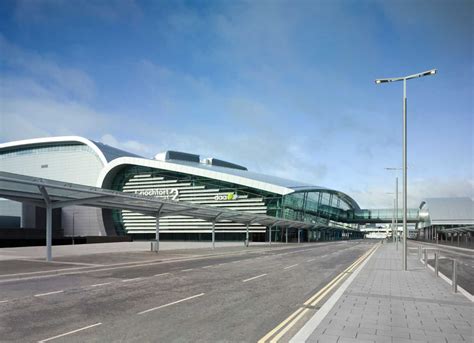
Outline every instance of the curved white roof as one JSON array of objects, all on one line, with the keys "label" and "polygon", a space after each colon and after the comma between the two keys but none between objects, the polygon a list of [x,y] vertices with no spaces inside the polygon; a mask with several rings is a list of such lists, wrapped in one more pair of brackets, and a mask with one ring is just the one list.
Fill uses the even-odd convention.
[{"label": "curved white roof", "polygon": [[420,206],[420,209],[428,212],[430,223],[432,225],[452,224],[463,225],[470,225],[474,224],[474,202],[471,198],[465,197],[453,197],[451,198],[429,198],[423,201]]},{"label": "curved white roof", "polygon": [[2,150],[23,147],[34,146],[38,146],[55,143],[80,143],[89,146],[97,155],[100,159],[103,165],[104,165],[116,158],[124,156],[137,156],[137,155],[112,147],[102,143],[93,141],[83,137],[77,136],[60,136],[56,137],[49,137],[29,139],[9,142],[0,144],[0,151]]},{"label": "curved white roof", "polygon": [[215,179],[259,189],[277,194],[286,195],[297,191],[310,190],[316,191],[321,190],[336,194],[345,200],[355,208],[359,208],[358,204],[349,196],[341,192],[300,182],[263,174],[248,171],[205,164],[174,160],[164,161],[130,157],[122,157],[114,160],[104,167],[99,176],[97,186],[102,187],[107,175],[113,170],[122,166],[129,165],[134,165],[159,169],[177,172]]}]

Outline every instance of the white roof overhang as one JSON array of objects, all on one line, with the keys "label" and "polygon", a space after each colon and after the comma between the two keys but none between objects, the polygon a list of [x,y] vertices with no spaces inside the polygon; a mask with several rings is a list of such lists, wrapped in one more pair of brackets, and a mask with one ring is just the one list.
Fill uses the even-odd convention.
[{"label": "white roof overhang", "polygon": [[266,182],[260,181],[245,177],[231,174],[218,170],[205,169],[186,164],[180,164],[167,161],[152,160],[148,159],[131,157],[120,157],[111,162],[104,167],[99,175],[97,185],[98,187],[102,187],[105,179],[112,170],[128,165],[133,165],[160,169],[170,171],[210,178],[227,182],[255,188],[277,194],[284,195],[295,192],[295,190],[290,188],[281,186]]},{"label": "white roof overhang", "polygon": [[27,146],[32,146],[51,143],[57,143],[76,142],[81,143],[90,147],[97,155],[101,161],[104,166],[107,164],[107,160],[105,156],[102,151],[98,148],[96,144],[90,140],[83,137],[77,136],[59,136],[57,137],[49,137],[29,139],[4,143],[0,144],[0,149]]}]

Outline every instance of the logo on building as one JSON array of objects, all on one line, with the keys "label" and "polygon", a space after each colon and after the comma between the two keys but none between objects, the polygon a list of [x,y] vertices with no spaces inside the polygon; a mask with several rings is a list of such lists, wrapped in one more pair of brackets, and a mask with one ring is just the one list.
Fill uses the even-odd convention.
[{"label": "logo on building", "polygon": [[236,200],[238,199],[238,195],[237,194],[232,192],[232,193],[223,194],[219,194],[214,197],[215,200],[218,201],[223,201]]},{"label": "logo on building", "polygon": [[177,188],[154,188],[156,189],[135,190],[135,194],[146,196],[151,196],[168,200],[178,200],[179,192]]}]

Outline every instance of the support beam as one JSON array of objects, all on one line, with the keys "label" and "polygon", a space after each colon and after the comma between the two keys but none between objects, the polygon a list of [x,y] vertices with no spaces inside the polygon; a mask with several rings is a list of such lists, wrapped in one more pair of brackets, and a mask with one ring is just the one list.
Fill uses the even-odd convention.
[{"label": "support beam", "polygon": [[273,224],[269,226],[269,245],[271,245],[272,239],[272,235],[271,237],[272,232],[272,228],[274,224]]},{"label": "support beam", "polygon": [[45,202],[46,204],[51,203],[51,200],[44,186],[38,186],[38,188],[41,194],[42,195]]},{"label": "support beam", "polygon": [[159,252],[160,236],[160,226],[159,222],[161,211],[163,207],[163,203],[158,209],[157,213],[156,214],[156,223],[155,230],[156,228],[155,235],[156,243],[155,252],[157,253]]},{"label": "support beam", "polygon": [[247,248],[249,245],[249,224],[251,223],[247,222],[246,227],[246,240],[245,244]]},{"label": "support beam", "polygon": [[52,207],[53,209],[57,208],[61,208],[69,206],[80,205],[87,203],[88,205],[92,206],[91,201],[101,201],[111,197],[109,195],[105,195],[103,196],[97,196],[84,198],[80,199],[70,200],[56,201],[52,203]]},{"label": "support beam", "polygon": [[38,186],[38,188],[40,192],[43,197],[46,204],[46,258],[47,262],[51,262],[52,260],[52,207],[51,200],[44,186]]},{"label": "support beam", "polygon": [[220,214],[213,218],[212,223],[212,232],[211,236],[212,240],[212,249],[215,249],[215,224],[219,218],[220,216],[221,218],[222,214]]},{"label": "support beam", "polygon": [[46,207],[46,242],[47,254],[46,258],[47,262],[51,262],[52,260],[52,212],[53,208],[49,202]]}]

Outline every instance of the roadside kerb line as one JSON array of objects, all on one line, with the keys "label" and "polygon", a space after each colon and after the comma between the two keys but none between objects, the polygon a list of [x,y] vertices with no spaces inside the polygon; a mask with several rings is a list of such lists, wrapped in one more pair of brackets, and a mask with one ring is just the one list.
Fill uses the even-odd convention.
[{"label": "roadside kerb line", "polygon": [[33,295],[36,297],[40,297],[50,295],[61,293],[65,292],[63,291],[65,290],[58,290],[60,291],[55,291],[44,293]]},{"label": "roadside kerb line", "polygon": [[344,271],[339,274],[324,287],[306,301],[303,306],[298,309],[282,322],[264,336],[257,342],[260,343],[270,342],[272,343],[276,342],[290,330],[309,310],[308,306],[315,306],[319,302],[347,275],[372,253],[379,246],[377,245],[370,249],[357,259],[348,267]]},{"label": "roadside kerb line", "polygon": [[324,287],[320,290],[314,295],[305,302],[304,305],[310,305],[313,301],[315,299],[328,288],[330,287],[346,274],[350,269],[352,267],[356,265],[370,253],[372,249],[365,253],[361,256],[347,268],[342,272],[339,274]]},{"label": "roadside kerb line", "polygon": [[262,274],[257,276],[255,276],[241,281],[245,283],[246,282],[254,280],[258,278],[260,278],[265,276],[268,274],[264,273],[266,274]]},{"label": "roadside kerb line", "polygon": [[91,328],[101,325],[102,323],[98,322],[100,323],[98,323],[91,325],[78,329],[62,334],[52,337],[42,340],[38,341],[38,343],[41,343],[49,341],[72,334]]},{"label": "roadside kerb line", "polygon": [[176,301],[163,305],[146,310],[141,312],[137,313],[139,315],[143,314],[156,310],[170,306],[176,304],[189,300],[205,295],[205,293],[201,293],[196,295]]},{"label": "roadside kerb line", "polygon": [[298,264],[295,264],[288,266],[282,269],[284,269],[284,270],[292,268],[298,266]]}]

